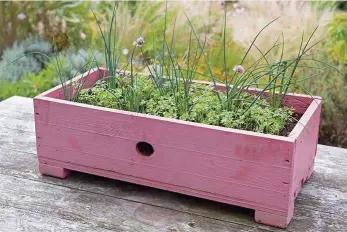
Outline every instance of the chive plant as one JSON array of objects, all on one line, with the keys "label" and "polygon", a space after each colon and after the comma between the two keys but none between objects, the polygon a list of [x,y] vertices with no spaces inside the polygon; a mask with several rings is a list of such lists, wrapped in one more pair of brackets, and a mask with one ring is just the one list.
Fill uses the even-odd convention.
[{"label": "chive plant", "polygon": [[[325,64],[324,62],[309,58],[309,53],[321,40],[310,45],[310,43],[318,27],[311,33],[307,41],[304,43],[304,33],[303,33],[300,46],[297,57],[291,59],[283,60],[285,43],[283,33],[282,36],[282,43],[278,43],[279,38],[268,51],[262,52],[255,44],[257,39],[266,28],[280,18],[277,18],[266,25],[260,30],[252,41],[240,63],[233,69],[234,71],[230,78],[227,72],[227,62],[226,31],[227,19],[225,6],[223,29],[223,54],[224,72],[225,98],[221,98],[217,92],[218,97],[222,108],[226,110],[230,110],[240,102],[240,95],[246,91],[251,87],[257,87],[262,86],[245,112],[255,104],[259,98],[267,97],[267,101],[275,108],[283,107],[283,101],[289,90],[299,90],[309,94],[303,87],[297,84],[300,80],[296,80],[297,73],[304,69],[319,69],[313,64],[317,62]],[[204,52],[204,48],[201,43],[197,33],[189,17],[185,14],[190,27],[202,53],[209,72],[209,77],[216,89],[217,79],[212,71],[212,68]],[[255,61],[246,71],[242,66],[253,47],[257,49],[261,55],[261,58]],[[281,52],[279,60],[274,62],[269,61],[266,56],[280,46]],[[304,66],[299,64],[303,61],[312,61],[313,66]],[[333,69],[341,74],[336,68],[326,64],[327,69],[321,69],[323,72],[329,69]],[[267,78],[266,84],[259,84],[259,82]],[[312,78],[316,76],[314,76],[306,78]]]},{"label": "chive plant", "polygon": [[[203,75],[196,70],[203,60],[207,67],[209,73],[204,75],[211,81],[216,90],[218,82],[206,54],[206,44],[207,32],[205,31],[203,37],[199,35],[188,15],[185,13],[190,31],[189,41],[187,43],[187,49],[182,57],[177,57],[175,46],[175,32],[176,18],[173,24],[171,38],[167,38],[168,21],[167,4],[165,11],[161,42],[157,40],[154,34],[152,43],[153,57],[148,64],[143,48],[145,41],[141,36],[136,39],[129,58],[124,67],[118,70],[119,63],[121,56],[121,49],[117,45],[117,2],[114,7],[109,28],[103,28],[94,11],[91,9],[103,40],[105,59],[108,72],[107,78],[110,89],[115,89],[119,80],[119,75],[127,71],[130,81],[127,92],[123,93],[129,102],[130,110],[138,112],[141,98],[138,86],[138,80],[139,74],[134,72],[133,64],[137,49],[141,54],[147,71],[154,85],[162,95],[169,93],[174,96],[176,108],[180,115],[189,114],[191,106],[191,101],[190,97],[191,85],[196,74]],[[219,91],[215,91],[221,108],[227,111],[239,106],[242,93],[246,92],[252,87],[260,88],[246,111],[258,103],[257,99],[266,97],[271,106],[275,108],[283,107],[283,101],[288,92],[293,89],[299,89],[305,92],[297,83],[301,81],[295,78],[298,69],[316,68],[313,66],[309,67],[300,65],[301,61],[309,59],[307,54],[319,41],[310,46],[310,43],[317,28],[311,33],[305,44],[303,35],[297,57],[290,59],[284,60],[285,46],[284,37],[282,33],[282,43],[278,43],[280,36],[275,42],[271,48],[264,52],[256,46],[256,41],[264,30],[280,18],[277,18],[265,25],[255,36],[239,64],[233,69],[234,73],[229,77],[227,63],[227,34],[226,30],[227,20],[227,7],[225,7],[223,27],[223,55],[225,95]],[[253,63],[245,70],[243,65],[253,47],[259,51],[261,57]],[[279,48],[281,52],[279,60],[274,62],[267,59],[267,55]],[[267,79],[264,85],[263,80]]]},{"label": "chive plant", "polygon": [[[141,91],[138,85],[138,79],[140,75],[134,71],[133,65],[137,50],[139,50],[153,84],[163,95],[169,93],[174,96],[176,108],[180,115],[189,113],[190,107],[190,88],[194,78],[200,59],[202,56],[206,42],[206,35],[204,39],[203,45],[199,45],[202,49],[194,48],[193,29],[190,32],[190,37],[186,51],[182,57],[178,59],[175,47],[175,22],[173,25],[171,38],[167,38],[166,34],[167,28],[167,3],[166,5],[161,44],[155,40],[156,36],[153,36],[153,48],[154,58],[151,60],[153,64],[148,64],[142,46],[146,43],[142,37],[138,37],[134,42],[130,57],[124,66],[119,70],[117,69],[121,56],[121,49],[117,47],[117,28],[116,24],[117,5],[114,6],[111,21],[108,30],[102,29],[101,24],[93,10],[92,11],[103,41],[106,66],[108,73],[107,77],[109,89],[105,89],[106,92],[117,88],[117,84],[120,80],[120,76],[127,72],[127,78],[130,78],[130,83],[127,87],[127,89],[123,94],[125,98],[129,101],[130,110],[137,112],[139,111],[141,102]],[[183,63],[186,63],[183,68]],[[159,48],[157,48],[159,43]]]},{"label": "chive plant", "polygon": [[[148,64],[143,48],[145,41],[141,36],[136,39],[129,58],[124,67],[118,70],[119,63],[121,56],[121,49],[117,44],[117,2],[114,7],[109,28],[103,28],[94,11],[91,9],[100,32],[103,41],[106,66],[108,73],[107,79],[109,83],[109,89],[116,89],[121,74],[127,72],[131,82],[127,87],[127,91],[123,93],[130,105],[129,110],[138,112],[140,108],[141,94],[138,88],[138,80],[139,74],[134,72],[133,64],[137,49],[141,55],[148,73],[154,85],[162,95],[169,93],[174,97],[178,115],[190,114],[191,106],[190,91],[195,75],[203,75],[196,71],[202,60],[207,67],[209,74],[205,75],[217,90],[218,79],[214,74],[206,53],[207,32],[199,34],[187,14],[185,13],[190,31],[186,50],[182,57],[177,57],[175,46],[175,32],[176,18],[174,21],[170,38],[167,37],[168,22],[167,3],[165,8],[164,23],[161,41],[156,40],[156,35],[153,36],[152,46],[153,50],[153,57]],[[225,7],[223,27],[223,56],[225,93],[215,91],[222,109],[228,111],[238,106],[242,99],[241,95],[252,87],[259,87],[259,91],[249,105],[245,112],[255,104],[259,104],[258,98],[266,98],[272,107],[277,108],[283,107],[283,101],[289,90],[298,89],[307,93],[298,83],[302,80],[295,79],[299,69],[315,69],[315,66],[300,66],[302,60],[316,61],[308,56],[309,51],[319,42],[309,45],[317,28],[310,34],[308,40],[304,43],[304,34],[302,35],[301,44],[296,58],[284,60],[285,42],[283,33],[267,51],[263,52],[256,45],[257,39],[267,27],[276,22],[279,18],[275,19],[264,26],[255,36],[239,64],[235,67],[231,76],[229,77],[226,54],[228,53],[227,45],[227,7]],[[255,61],[245,70],[243,66],[252,48],[256,48],[262,56]],[[268,61],[267,55],[280,48],[279,61]],[[283,42],[278,43],[281,37]]]}]

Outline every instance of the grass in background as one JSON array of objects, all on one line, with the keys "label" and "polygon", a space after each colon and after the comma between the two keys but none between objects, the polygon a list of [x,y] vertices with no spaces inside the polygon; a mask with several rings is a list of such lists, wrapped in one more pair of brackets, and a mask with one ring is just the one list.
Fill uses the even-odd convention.
[{"label": "grass in background", "polygon": [[[304,40],[307,40],[311,32],[319,25],[319,27],[312,39],[315,40],[325,38],[327,35],[325,26],[330,22],[333,17],[333,13],[329,8],[329,11],[318,10],[315,6],[308,1],[238,1],[238,8],[235,8],[233,12],[228,15],[230,24],[233,29],[233,39],[244,47],[248,47],[251,42],[249,38],[252,38],[254,31],[258,31],[268,22],[279,16],[281,16],[275,24],[274,24],[263,33],[263,36],[258,39],[256,45],[261,51],[266,51],[271,47],[279,35],[283,34],[286,39],[286,51],[284,55],[284,59],[291,59],[297,56],[297,50],[300,45],[303,30],[306,31]],[[251,50],[251,56],[258,58],[262,56],[257,49]],[[270,54],[276,58],[281,54],[281,50],[277,50],[279,52]],[[244,9],[243,13],[238,13],[238,9]]]}]

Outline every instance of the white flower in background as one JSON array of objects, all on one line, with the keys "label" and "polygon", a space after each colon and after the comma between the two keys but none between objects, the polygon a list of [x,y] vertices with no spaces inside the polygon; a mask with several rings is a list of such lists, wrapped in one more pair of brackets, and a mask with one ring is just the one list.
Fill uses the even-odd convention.
[{"label": "white flower in background", "polygon": [[61,24],[61,28],[62,32],[65,32],[66,30],[66,21],[64,20],[62,20]]},{"label": "white flower in background", "polygon": [[241,74],[242,75],[243,75],[245,71],[243,67],[240,65],[238,65],[234,67],[233,70],[233,71]]},{"label": "white flower in background", "polygon": [[242,14],[245,10],[245,8],[236,8],[235,11],[237,14]]},{"label": "white flower in background", "polygon": [[37,30],[39,35],[44,35],[44,26],[43,22],[39,21],[37,25]]},{"label": "white flower in background", "polygon": [[17,15],[17,18],[20,20],[24,20],[26,17],[27,16],[23,13],[21,13]]},{"label": "white flower in background", "polygon": [[141,37],[140,37],[135,40],[137,41],[134,41],[133,45],[137,47],[141,47],[145,42],[145,40]]},{"label": "white flower in background", "polygon": [[243,13],[245,10],[245,8],[240,6],[238,3],[234,3],[233,6],[234,10],[233,11],[233,16],[239,15]]},{"label": "white flower in background", "polygon": [[128,55],[129,51],[127,48],[124,48],[122,51],[122,52],[124,55]]},{"label": "white flower in background", "polygon": [[80,37],[83,41],[84,39],[85,41],[86,35],[84,32],[80,31]]}]

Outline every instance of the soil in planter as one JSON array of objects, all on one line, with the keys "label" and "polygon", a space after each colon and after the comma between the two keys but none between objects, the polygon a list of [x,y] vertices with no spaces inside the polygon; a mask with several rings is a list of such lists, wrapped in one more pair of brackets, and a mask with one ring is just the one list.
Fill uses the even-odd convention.
[{"label": "soil in planter", "polygon": [[[228,108],[225,106],[221,107],[220,101],[216,92],[212,87],[200,84],[191,84],[189,90],[182,83],[173,91],[171,84],[168,80],[163,86],[161,92],[153,84],[152,80],[145,76],[141,76],[135,80],[136,85],[129,87],[130,83],[129,77],[120,80],[115,89],[109,88],[108,83],[104,81],[98,81],[93,88],[81,90],[77,98],[77,102],[93,105],[158,116],[206,124],[271,134],[287,136],[296,124],[299,117],[293,113],[293,110],[286,107],[280,108],[273,107],[264,99],[256,99],[256,96],[245,92],[234,98]],[[223,92],[218,92],[220,99],[225,102],[226,94]]]},{"label": "soil in planter", "polygon": [[293,117],[292,120],[288,121],[284,128],[280,131],[279,135],[284,136],[289,136],[289,135],[296,125],[301,118],[302,116],[302,114],[295,113],[291,116]]}]

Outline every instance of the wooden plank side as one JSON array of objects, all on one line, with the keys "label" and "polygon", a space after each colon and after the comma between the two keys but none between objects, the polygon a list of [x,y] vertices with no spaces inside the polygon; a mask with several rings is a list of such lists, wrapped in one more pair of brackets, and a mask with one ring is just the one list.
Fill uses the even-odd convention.
[{"label": "wooden plank side", "polygon": [[35,105],[35,121],[69,128],[78,130],[91,132],[136,141],[145,141],[151,144],[177,148],[229,157],[242,160],[290,168],[291,157],[293,150],[293,143],[294,139],[285,137],[267,135],[258,133],[199,124],[170,119],[114,110],[97,107],[90,107],[86,105],[62,101],[58,102],[40,99],[34,99]]},{"label": "wooden plank side", "polygon": [[301,121],[305,124],[299,124],[295,127],[290,136],[296,137],[293,167],[293,186],[292,193],[295,197],[300,190],[300,186],[310,177],[313,170],[314,160],[316,156],[317,150],[317,146],[319,129],[320,115],[322,102],[319,100],[312,102],[312,103],[305,114],[303,116]]},{"label": "wooden plank side", "polygon": [[262,231],[259,229],[250,227],[246,228],[235,224],[227,223],[220,223],[214,220],[154,206],[146,205],[140,203],[119,199],[78,190],[34,181],[17,178],[0,174],[0,186],[1,192],[0,205],[9,205],[13,207],[28,211],[35,211],[41,214],[50,215],[56,218],[68,218],[73,226],[75,220],[77,226],[79,222],[85,222],[85,224],[93,225],[97,228],[103,228],[116,231],[132,231],[136,232],[151,231],[192,231],[192,226],[197,231],[211,231],[211,228],[221,231]]},{"label": "wooden plank side", "polygon": [[[231,184],[239,184],[256,188],[271,190],[284,193],[288,192],[289,188],[288,184],[290,180],[290,169],[281,167],[266,165],[234,159],[228,157],[182,149],[174,147],[168,147],[158,144],[153,144],[155,150],[153,155],[149,157],[141,155],[136,149],[137,141],[130,140],[88,132],[37,122],[38,126],[37,136],[38,134],[39,156],[55,159],[62,159],[62,161],[78,164],[79,162],[84,160],[83,165],[87,166],[91,165],[96,168],[99,164],[104,163],[109,166],[108,162],[113,163],[115,171],[127,173],[134,175],[147,175],[139,170],[143,168],[149,168],[160,171],[161,170],[169,172],[173,171],[179,174],[179,172],[225,181]],[[101,163],[96,162],[97,158]],[[50,138],[60,138],[53,140]]]},{"label": "wooden plank side", "polygon": [[[181,181],[179,185],[164,181],[160,177],[153,180],[139,176],[129,175],[120,172],[104,170],[104,169],[93,168],[89,166],[79,165],[49,159],[39,158],[40,162],[41,163],[56,167],[63,167],[70,170],[74,170],[82,172],[106,177],[118,180],[125,181],[146,186],[153,187],[165,190],[189,195],[216,201],[253,209],[257,209],[268,212],[273,212],[284,216],[287,212],[287,203],[288,195],[272,192],[265,190],[260,191],[257,195],[259,197],[254,197],[254,189],[249,187],[237,186],[235,187],[231,184],[225,184],[218,182],[212,182],[204,178],[199,177],[183,176],[180,173]],[[197,188],[195,185],[191,184],[193,181],[197,182],[199,186],[208,186],[208,188]]]}]

